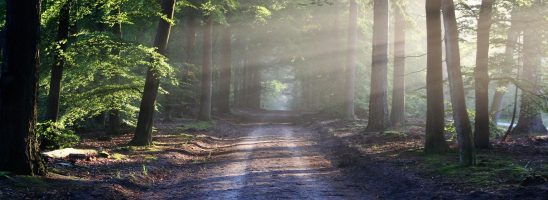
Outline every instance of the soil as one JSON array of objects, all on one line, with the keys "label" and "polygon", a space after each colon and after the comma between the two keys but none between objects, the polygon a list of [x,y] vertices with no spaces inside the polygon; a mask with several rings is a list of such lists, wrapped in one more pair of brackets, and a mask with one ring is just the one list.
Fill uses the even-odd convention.
[{"label": "soil", "polygon": [[[271,113],[267,115],[249,114],[243,113],[244,117],[223,116],[212,129],[202,130],[180,128],[194,121],[180,119],[170,122],[157,122],[158,132],[154,137],[155,147],[125,147],[131,134],[104,139],[101,133],[90,133],[83,135],[83,141],[77,148],[103,149],[110,154],[110,158],[90,158],[82,160],[61,159],[48,161],[50,172],[48,176],[39,178],[20,176],[0,175],[0,199],[544,199],[548,194],[548,185],[542,176],[523,177],[521,181],[480,187],[457,177],[447,177],[432,170],[420,153],[422,145],[424,130],[417,126],[406,127],[405,135],[378,133],[362,133],[364,121],[346,122],[314,116],[299,116],[293,113]],[[544,140],[516,139],[514,143],[494,146],[493,151],[528,160],[531,166],[546,167],[547,144]],[[299,122],[289,122],[284,119],[305,119]]]}]

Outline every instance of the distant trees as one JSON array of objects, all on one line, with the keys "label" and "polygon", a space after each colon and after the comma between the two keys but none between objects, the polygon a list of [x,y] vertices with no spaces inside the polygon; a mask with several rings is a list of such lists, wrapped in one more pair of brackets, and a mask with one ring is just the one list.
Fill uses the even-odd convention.
[{"label": "distant trees", "polygon": [[[140,146],[151,145],[152,143],[153,115],[154,117],[156,99],[158,92],[160,82],[159,77],[154,68],[150,67],[147,72],[144,91],[139,111],[139,115],[137,125],[134,136],[130,143],[133,145]],[[154,46],[157,47],[158,52],[165,55],[167,48],[171,28],[171,24],[165,19],[161,19],[159,22],[154,42]],[[162,0],[161,4],[162,12],[168,19],[173,19],[175,3],[175,0]]]},{"label": "distant trees", "polygon": [[230,102],[231,84],[232,74],[231,76],[232,68],[232,29],[230,25],[228,25],[222,28],[222,60],[220,72],[220,87],[219,104],[218,106],[219,112],[226,113],[230,113]]},{"label": "distant trees", "polygon": [[426,12],[427,42],[427,76],[426,80],[427,98],[426,130],[425,147],[425,153],[441,153],[446,151],[448,147],[444,137],[444,125],[445,121],[444,116],[443,76],[442,59],[442,41],[441,18],[441,0],[426,0],[425,4]]},{"label": "distant trees", "polygon": [[11,0],[7,2],[5,65],[2,68],[1,72],[0,87],[0,171],[10,171],[17,174],[28,175],[45,175],[46,169],[39,152],[38,136],[35,131],[37,119],[37,102],[38,80],[39,51],[38,46],[40,38],[40,18],[41,0],[35,0],[19,1],[17,0]]},{"label": "distant trees", "polygon": [[213,21],[212,16],[206,16],[205,23],[203,30],[203,56],[201,82],[201,88],[200,109],[198,117],[198,120],[207,121],[211,120],[211,111],[212,89],[212,64],[213,32]]},{"label": "distant trees", "polygon": [[354,99],[355,97],[355,86],[356,74],[355,76],[356,68],[356,54],[358,30],[357,28],[358,12],[358,8],[357,4],[355,0],[349,0],[349,17],[347,45],[347,50],[345,72],[345,87],[343,115],[345,119],[349,119],[351,120],[355,119]]},{"label": "distant trees", "polygon": [[371,77],[369,109],[369,113],[367,131],[372,132],[381,131],[390,126],[390,119],[388,111],[388,105],[387,88],[388,82],[387,78],[388,68],[388,23],[388,9],[389,5],[387,0],[374,0],[373,3],[374,20],[373,29],[373,41]]}]

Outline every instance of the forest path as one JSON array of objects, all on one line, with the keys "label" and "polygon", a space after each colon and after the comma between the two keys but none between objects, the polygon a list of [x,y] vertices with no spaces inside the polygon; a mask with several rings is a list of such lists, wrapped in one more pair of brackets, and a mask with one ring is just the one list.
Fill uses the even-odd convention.
[{"label": "forest path", "polygon": [[367,194],[360,186],[354,184],[326,159],[315,142],[317,134],[304,128],[285,124],[264,124],[259,125],[243,126],[239,129],[241,136],[231,142],[220,147],[211,160],[200,165],[200,169],[193,172],[179,175],[175,182],[165,183],[141,196],[147,199],[151,198],[158,199],[375,199],[372,195]]}]

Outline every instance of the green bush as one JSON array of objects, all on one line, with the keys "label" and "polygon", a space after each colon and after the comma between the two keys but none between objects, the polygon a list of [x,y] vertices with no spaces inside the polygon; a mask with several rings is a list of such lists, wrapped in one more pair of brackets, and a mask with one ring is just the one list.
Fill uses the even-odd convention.
[{"label": "green bush", "polygon": [[36,131],[41,142],[40,149],[59,149],[64,148],[71,147],[75,145],[80,141],[80,137],[70,130],[65,128],[64,124],[58,122],[46,121],[48,122],[38,123],[37,126]]}]

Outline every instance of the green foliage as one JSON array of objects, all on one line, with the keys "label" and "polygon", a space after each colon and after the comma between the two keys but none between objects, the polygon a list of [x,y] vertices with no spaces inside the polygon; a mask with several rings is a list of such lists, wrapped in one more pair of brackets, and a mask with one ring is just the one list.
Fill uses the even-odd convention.
[{"label": "green foliage", "polygon": [[63,124],[59,122],[45,121],[47,122],[38,123],[36,129],[37,134],[40,139],[41,143],[41,149],[57,149],[71,147],[75,146],[80,141],[80,137],[70,130],[65,128]]},{"label": "green foliage", "polygon": [[384,131],[383,134],[385,137],[392,138],[403,138],[407,136],[407,134],[406,133],[401,131],[387,130],[388,131]]}]

